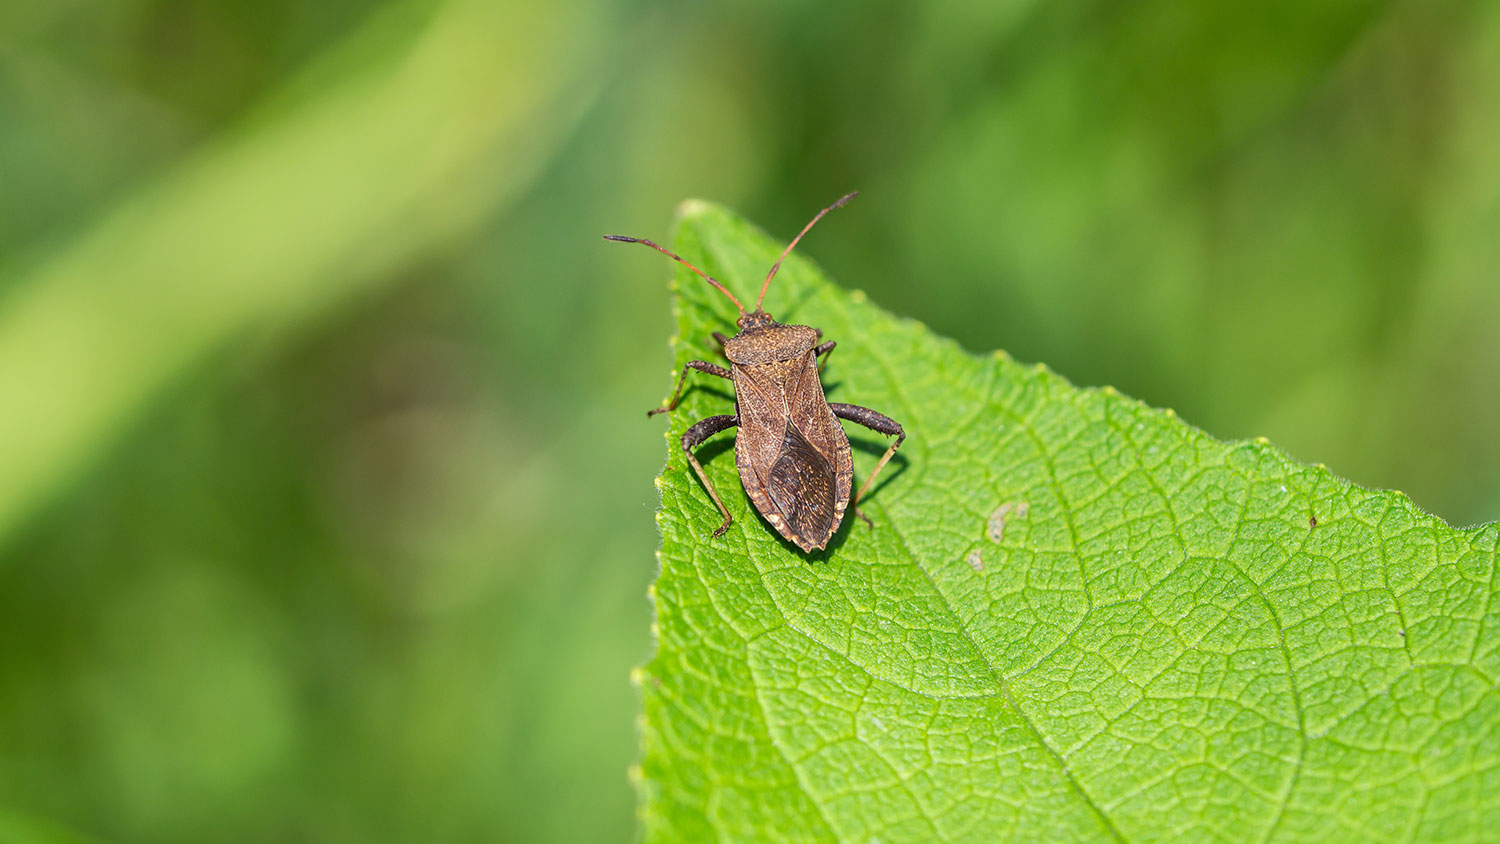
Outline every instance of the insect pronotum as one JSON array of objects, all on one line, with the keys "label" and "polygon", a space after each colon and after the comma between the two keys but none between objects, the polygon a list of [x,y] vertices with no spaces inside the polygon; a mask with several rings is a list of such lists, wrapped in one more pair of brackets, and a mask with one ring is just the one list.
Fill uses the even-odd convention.
[{"label": "insect pronotum", "polygon": [[857,192],[846,195],[817,214],[791,242],[767,274],[753,311],[749,312],[723,284],[674,253],[647,239],[607,234],[607,240],[640,243],[661,252],[692,270],[734,303],[740,313],[735,337],[713,334],[731,365],[728,369],[699,359],[686,363],[671,398],[647,416],[676,409],[689,371],[694,370],[732,380],[736,397],[734,414],[710,416],[689,427],[680,441],[688,460],[724,518],[712,535],[721,536],[734,520],[692,450],[715,434],[739,426],[734,453],[741,481],[754,506],[781,535],[806,552],[824,548],[842,521],[849,503],[853,470],[850,445],[837,419],[848,420],[895,439],[855,495],[855,513],[869,523],[856,506],[906,437],[901,425],[876,411],[855,405],[827,402],[820,380],[821,366],[837,342],[822,342],[819,328],[779,323],[761,307],[768,287],[791,250],[824,215],[855,197]]}]

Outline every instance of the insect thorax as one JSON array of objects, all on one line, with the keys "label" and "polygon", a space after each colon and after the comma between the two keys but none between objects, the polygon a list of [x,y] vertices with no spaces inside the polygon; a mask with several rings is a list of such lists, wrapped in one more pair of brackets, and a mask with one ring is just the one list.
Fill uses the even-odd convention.
[{"label": "insect thorax", "polygon": [[725,344],[724,352],[731,362],[741,365],[757,365],[787,360],[807,352],[816,346],[819,334],[816,330],[808,326],[782,324],[772,321],[767,324],[745,328]]}]

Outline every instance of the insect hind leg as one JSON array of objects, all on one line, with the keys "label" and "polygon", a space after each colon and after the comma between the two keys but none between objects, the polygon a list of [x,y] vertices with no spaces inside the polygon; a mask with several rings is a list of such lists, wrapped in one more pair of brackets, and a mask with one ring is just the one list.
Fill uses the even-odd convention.
[{"label": "insect hind leg", "polygon": [[713,536],[717,537],[723,534],[732,523],[732,517],[692,450],[714,435],[730,428],[738,425],[737,416],[727,415],[716,415],[701,420],[687,429],[681,440],[682,448],[694,470],[723,516],[723,522],[713,531]]},{"label": "insect hind leg", "polygon": [[856,514],[868,524],[873,524],[858,510],[858,503],[869,490],[877,476],[903,442],[905,437],[904,430],[900,424],[878,412],[861,406],[841,403],[829,403],[829,408],[837,417],[854,422],[879,433],[897,437],[896,441],[889,447],[855,495],[853,504]]}]

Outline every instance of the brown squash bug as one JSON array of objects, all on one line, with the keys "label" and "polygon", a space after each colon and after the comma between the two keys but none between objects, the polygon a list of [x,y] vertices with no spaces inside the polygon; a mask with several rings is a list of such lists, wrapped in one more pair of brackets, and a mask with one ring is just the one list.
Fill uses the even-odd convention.
[{"label": "brown squash bug", "polygon": [[648,416],[675,409],[690,369],[732,380],[736,395],[735,414],[711,416],[692,425],[681,438],[682,450],[725,519],[712,534],[721,536],[732,523],[731,515],[691,450],[715,434],[739,426],[734,455],[743,486],[758,511],[780,534],[806,552],[824,548],[842,521],[849,501],[853,469],[849,442],[837,419],[845,419],[896,439],[855,495],[855,513],[869,523],[856,505],[906,437],[901,425],[876,411],[855,405],[827,402],[820,380],[821,363],[837,344],[832,340],[820,344],[821,330],[809,326],[780,324],[761,307],[771,281],[796,244],[823,216],[857,196],[854,191],[818,213],[791,242],[767,274],[753,312],[748,312],[724,285],[670,251],[649,240],[607,234],[607,240],[644,244],[683,264],[729,298],[740,311],[738,334],[732,338],[713,332],[731,366],[727,369],[699,359],[686,363],[669,403],[648,412]]}]

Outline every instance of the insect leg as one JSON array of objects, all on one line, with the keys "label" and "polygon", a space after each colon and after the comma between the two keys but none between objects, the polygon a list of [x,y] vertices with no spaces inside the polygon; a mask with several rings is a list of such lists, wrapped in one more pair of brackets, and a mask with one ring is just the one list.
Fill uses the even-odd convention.
[{"label": "insect leg", "polygon": [[716,415],[704,419],[691,426],[684,434],[681,441],[682,447],[690,463],[724,517],[723,523],[712,533],[716,537],[722,535],[733,522],[730,514],[702,467],[693,454],[692,449],[701,444],[713,435],[738,425],[738,417],[729,415]]},{"label": "insect leg", "polygon": [[729,341],[730,338],[720,332],[714,331],[716,332],[712,332],[712,336],[720,346],[722,351]]},{"label": "insect leg", "polygon": [[820,375],[822,370],[828,359],[828,357],[837,345],[836,341],[830,340],[815,347],[814,351],[815,357],[821,357],[818,369]]},{"label": "insect leg", "polygon": [[728,379],[732,377],[730,371],[716,365],[703,361],[693,360],[685,364],[675,391],[669,403],[651,410],[647,412],[648,417],[662,412],[666,412],[675,409],[681,396],[683,386],[689,370],[696,370]]},{"label": "insect leg", "polygon": [[856,513],[869,524],[869,519],[859,513],[857,505],[870,488],[876,477],[905,439],[904,431],[899,423],[873,410],[855,405],[839,403],[829,403],[829,408],[836,416],[856,423],[882,434],[897,436],[896,440],[883,455],[854,498]]}]

